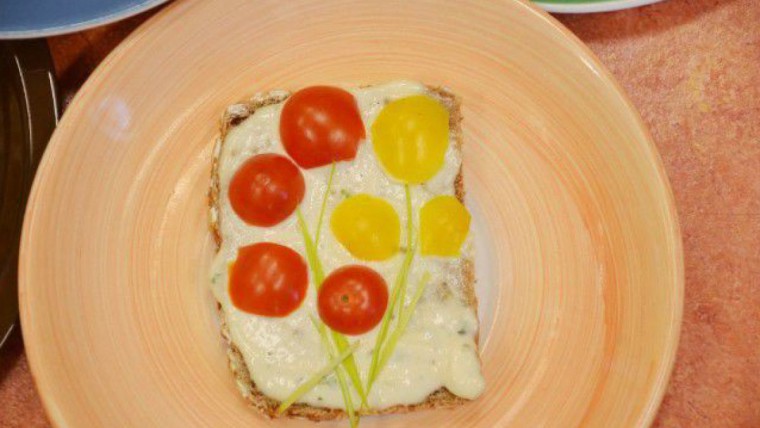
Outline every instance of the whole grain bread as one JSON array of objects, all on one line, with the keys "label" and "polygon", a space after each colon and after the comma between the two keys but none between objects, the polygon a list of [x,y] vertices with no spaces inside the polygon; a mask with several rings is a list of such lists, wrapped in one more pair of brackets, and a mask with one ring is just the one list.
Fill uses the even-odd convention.
[{"label": "whole grain bread", "polygon": [[[216,242],[218,249],[222,242],[220,231],[220,183],[218,171],[222,148],[228,131],[254,113],[257,109],[285,101],[290,94],[283,91],[273,91],[257,94],[248,100],[229,106],[224,112],[220,121],[219,134],[214,148],[211,172],[211,183],[209,193],[209,208],[210,228]],[[237,385],[244,398],[255,408],[264,415],[271,418],[277,417],[276,410],[280,402],[265,395],[254,384],[242,354],[230,337],[224,312],[218,305],[222,335],[228,346],[227,353],[230,367],[235,377]],[[380,409],[370,409],[358,411],[359,415],[374,415],[400,413],[431,409],[450,408],[464,404],[469,400],[459,397],[442,387],[432,393],[422,402],[411,405],[397,405]],[[449,110],[450,130],[455,140],[455,148],[461,152],[464,142],[461,128],[462,116],[460,108],[460,100],[446,88],[428,86],[428,93],[442,103]],[[324,408],[297,403],[290,406],[283,416],[309,419],[315,421],[333,420],[347,417],[346,412],[340,409]],[[472,259],[465,256],[462,260],[462,289],[465,302],[477,313],[477,299],[474,287],[475,283],[474,266]],[[455,196],[463,203],[465,194],[463,173],[461,167],[455,181]],[[475,342],[477,346],[479,336],[475,335]]]}]

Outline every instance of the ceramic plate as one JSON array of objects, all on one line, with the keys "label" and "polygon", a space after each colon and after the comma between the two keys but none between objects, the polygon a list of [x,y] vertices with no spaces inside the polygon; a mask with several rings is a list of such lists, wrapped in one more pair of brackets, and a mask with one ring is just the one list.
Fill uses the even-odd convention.
[{"label": "ceramic plate", "polygon": [[362,420],[365,427],[440,426],[645,426],[652,420],[665,389],[677,345],[682,303],[682,254],[672,196],[656,149],[636,112],[609,75],[588,50],[554,20],[527,3],[515,1],[481,2],[304,0],[300,1],[190,0],[173,3],[142,26],[107,58],[77,95],[55,133],[36,179],[25,221],[20,264],[22,325],[31,368],[51,420],[58,426],[268,427],[316,427],[311,421],[262,419],[239,395],[228,367],[207,276],[214,247],[207,225],[207,203],[212,145],[224,107],[260,90],[317,84],[362,84],[412,78],[453,89],[463,99],[466,177],[477,233],[482,362],[488,389],[481,398],[458,409]]},{"label": "ceramic plate", "polygon": [[42,37],[78,31],[123,19],[149,9],[163,3],[168,0],[36,0],[32,1],[14,0],[0,1],[0,39]]},{"label": "ceramic plate", "polygon": [[627,9],[657,3],[664,0],[536,0],[535,3],[547,11],[558,13],[583,13],[606,12]]}]

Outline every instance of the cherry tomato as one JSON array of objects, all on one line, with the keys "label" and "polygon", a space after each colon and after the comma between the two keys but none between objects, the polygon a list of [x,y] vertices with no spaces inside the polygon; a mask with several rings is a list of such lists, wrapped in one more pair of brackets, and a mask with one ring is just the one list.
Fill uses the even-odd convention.
[{"label": "cherry tomato", "polygon": [[386,310],[388,299],[388,292],[386,283],[382,276],[372,269],[361,265],[348,265],[333,271],[324,281],[318,293],[318,312],[324,323],[337,332],[349,335],[356,335],[368,332],[380,322]]},{"label": "cherry tomato", "polygon": [[454,196],[438,196],[429,200],[420,210],[420,234],[421,246],[420,250],[422,255],[449,256],[458,256],[462,245],[469,231],[471,216],[465,207]]},{"label": "cherry tomato", "polygon": [[442,168],[449,141],[449,117],[448,110],[433,98],[423,95],[417,95],[396,100],[386,105],[381,111],[372,126],[372,142],[375,153],[389,176],[406,183],[422,183],[433,177]]},{"label": "cherry tomato", "polygon": [[229,292],[233,305],[242,311],[257,315],[272,317],[284,317],[296,310],[302,303],[306,295],[308,283],[307,265],[302,257],[295,251],[285,246],[267,242],[263,242],[239,248],[237,259],[230,269]]},{"label": "cherry tomato", "polygon": [[228,193],[233,210],[245,222],[252,225],[266,227],[276,225],[291,215],[303,199],[305,191],[305,184],[304,179],[298,167],[286,157],[275,154],[259,154],[246,161],[237,171],[231,181]]},{"label": "cherry tomato", "polygon": [[341,202],[334,210],[331,217],[331,230],[336,238],[353,256],[362,260],[380,261],[390,258],[399,251],[400,229],[400,222],[397,214],[392,205],[380,198],[364,194],[360,194],[348,198]]},{"label": "cherry tomato", "polygon": [[353,159],[356,155],[360,141],[366,138],[364,127],[355,98],[348,92],[339,88],[327,86],[315,86],[302,89],[288,98],[282,110],[280,122],[280,134],[283,145],[288,154],[303,168],[313,168],[329,164],[333,162]]}]

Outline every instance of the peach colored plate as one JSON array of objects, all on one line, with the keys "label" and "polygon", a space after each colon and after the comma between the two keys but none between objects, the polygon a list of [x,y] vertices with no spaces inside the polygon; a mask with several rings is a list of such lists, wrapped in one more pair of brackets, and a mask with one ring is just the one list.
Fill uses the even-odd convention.
[{"label": "peach colored plate", "polygon": [[104,62],[78,94],[55,133],[39,171],[26,215],[20,266],[22,325],[31,367],[50,418],[57,426],[276,427],[316,426],[307,421],[264,420],[240,398],[229,370],[206,277],[214,248],[207,227],[206,204],[212,146],[222,108],[261,89],[299,87],[315,83],[364,84],[402,78],[449,86],[463,98],[466,173],[470,204],[476,219],[483,364],[488,387],[482,398],[461,408],[362,420],[365,427],[438,426],[644,426],[652,420],[663,393],[676,351],[682,304],[682,254],[673,201],[659,157],[636,112],[609,75],[588,50],[554,20],[528,4],[516,1],[313,1],[190,0],[176,2],[139,29]]}]

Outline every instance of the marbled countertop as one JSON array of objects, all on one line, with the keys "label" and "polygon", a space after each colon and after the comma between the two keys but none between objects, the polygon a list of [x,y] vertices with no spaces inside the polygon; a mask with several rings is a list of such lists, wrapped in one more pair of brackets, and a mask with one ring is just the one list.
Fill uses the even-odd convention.
[{"label": "marbled countertop", "polygon": [[[591,48],[616,77],[638,109],[653,135],[671,182],[679,212],[685,255],[685,304],[681,339],[674,372],[654,426],[660,427],[760,427],[760,0],[672,0],[634,10],[592,15],[560,16],[560,20]],[[93,69],[127,34],[148,17],[142,15],[111,26],[48,39],[64,97],[71,97]],[[0,350],[0,427],[43,427],[49,425],[33,384],[19,334],[14,335],[6,348]]]}]

